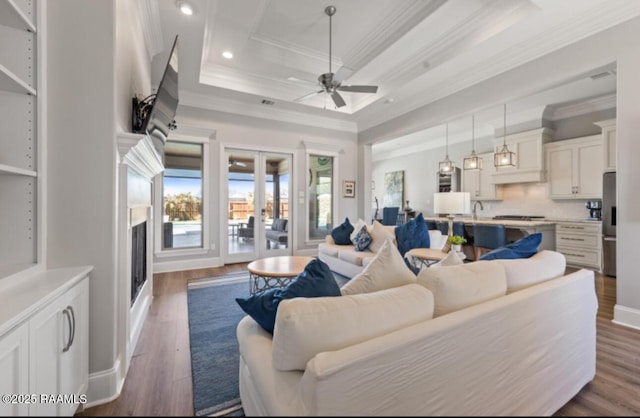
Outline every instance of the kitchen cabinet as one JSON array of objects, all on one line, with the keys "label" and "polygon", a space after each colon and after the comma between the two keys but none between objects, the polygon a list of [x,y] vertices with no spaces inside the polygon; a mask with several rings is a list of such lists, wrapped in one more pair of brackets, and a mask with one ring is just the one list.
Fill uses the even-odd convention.
[{"label": "kitchen cabinet", "polygon": [[593,135],[584,137],[560,141],[545,145],[547,173],[548,180],[547,189],[548,196],[553,199],[602,199],[603,148],[601,135]]},{"label": "kitchen cabinet", "polygon": [[560,252],[565,255],[568,266],[576,267],[580,268],[584,267],[598,271],[601,271],[602,250],[601,239],[601,222],[557,222],[556,227],[556,251]]},{"label": "kitchen cabinet", "polygon": [[[533,182],[539,182],[544,181],[545,163],[544,148],[544,144],[552,140],[554,131],[548,128],[541,128],[535,130],[509,135],[505,138],[495,138],[494,143],[496,152],[502,148],[505,141],[510,151],[515,152],[516,167],[497,167],[492,175],[493,183],[498,184]],[[493,164],[493,156],[487,163]]]},{"label": "kitchen cabinet", "polygon": [[604,163],[603,170],[604,172],[611,171],[616,171],[616,146],[617,148],[616,139],[616,118],[595,122],[596,125],[601,127],[601,134],[603,146],[603,159]]},{"label": "kitchen cabinet", "polygon": [[[0,299],[6,302],[0,309],[0,362],[3,372],[0,376],[0,389],[6,394],[37,395],[22,405],[1,405],[0,412],[6,415],[73,416],[80,404],[86,401],[85,395],[88,389],[89,321],[89,275],[91,267],[72,268],[49,270],[21,281],[12,286],[0,290]],[[63,401],[44,401],[40,395],[66,395]]]},{"label": "kitchen cabinet", "polygon": [[493,182],[493,175],[495,172],[495,168],[493,164],[493,153],[477,154],[483,160],[483,168],[480,170],[463,170],[462,179],[463,183],[462,190],[464,192],[469,192],[472,200],[501,200],[497,194],[497,186]]}]

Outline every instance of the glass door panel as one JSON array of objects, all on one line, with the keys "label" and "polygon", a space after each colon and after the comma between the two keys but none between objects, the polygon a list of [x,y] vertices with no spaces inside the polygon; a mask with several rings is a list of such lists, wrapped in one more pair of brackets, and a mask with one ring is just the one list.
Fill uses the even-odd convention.
[{"label": "glass door panel", "polygon": [[270,256],[291,254],[290,235],[290,215],[288,198],[290,193],[289,175],[291,164],[291,156],[287,154],[278,154],[244,150],[226,149],[225,153],[227,164],[227,211],[226,222],[222,227],[222,231],[226,231],[226,240],[225,263],[248,261]]},{"label": "glass door panel", "polygon": [[291,159],[289,156],[280,154],[269,154],[263,156],[264,160],[264,168],[265,236],[266,244],[265,249],[268,256],[291,254],[290,247],[289,220],[289,175]]}]

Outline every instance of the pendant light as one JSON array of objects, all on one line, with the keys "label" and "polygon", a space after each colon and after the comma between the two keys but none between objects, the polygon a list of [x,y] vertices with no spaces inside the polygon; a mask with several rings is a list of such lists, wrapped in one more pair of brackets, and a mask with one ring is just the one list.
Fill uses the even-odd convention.
[{"label": "pendant light", "polygon": [[440,174],[450,174],[454,171],[455,165],[449,158],[448,151],[448,122],[446,125],[446,156],[444,160],[439,162],[439,170]]},{"label": "pendant light", "polygon": [[472,115],[472,154],[468,157],[464,158],[463,163],[463,170],[482,170],[482,158],[478,157],[475,152],[475,148],[474,127],[475,129],[474,120],[474,115]]},{"label": "pendant light", "polygon": [[503,141],[503,145],[502,149],[494,154],[494,167],[515,167],[515,153],[510,151],[509,150],[506,144],[506,102],[504,105],[504,120]]}]

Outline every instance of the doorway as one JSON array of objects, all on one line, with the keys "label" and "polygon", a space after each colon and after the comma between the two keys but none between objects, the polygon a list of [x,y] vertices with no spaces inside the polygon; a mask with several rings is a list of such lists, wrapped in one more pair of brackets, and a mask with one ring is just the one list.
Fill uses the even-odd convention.
[{"label": "doorway", "polygon": [[225,263],[245,262],[272,256],[291,255],[292,251],[293,221],[289,203],[291,192],[291,178],[292,154],[225,148],[226,172],[226,211],[227,216],[221,230],[227,232],[224,256]]}]

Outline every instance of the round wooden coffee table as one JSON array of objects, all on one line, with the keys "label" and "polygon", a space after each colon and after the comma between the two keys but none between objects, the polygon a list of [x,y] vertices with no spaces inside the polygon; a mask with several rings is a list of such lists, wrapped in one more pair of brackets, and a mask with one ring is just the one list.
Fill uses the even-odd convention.
[{"label": "round wooden coffee table", "polygon": [[250,293],[254,294],[261,291],[277,287],[283,287],[287,285],[297,276],[302,272],[308,263],[314,259],[314,257],[302,256],[278,256],[276,257],[270,257],[253,261],[247,267],[250,274]]}]

